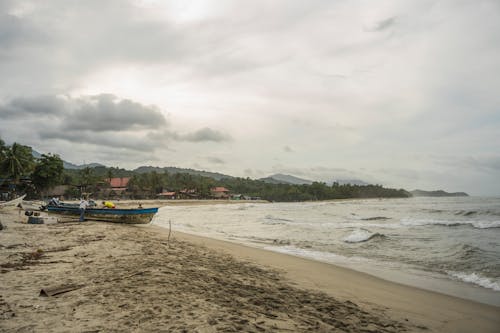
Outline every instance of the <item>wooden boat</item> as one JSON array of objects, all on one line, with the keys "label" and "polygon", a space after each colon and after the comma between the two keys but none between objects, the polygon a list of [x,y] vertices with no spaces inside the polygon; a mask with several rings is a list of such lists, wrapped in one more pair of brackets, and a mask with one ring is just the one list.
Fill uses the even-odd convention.
[{"label": "wooden boat", "polygon": [[44,208],[45,207],[45,203],[42,201],[29,201],[23,200],[21,204],[21,208],[25,211],[42,211]]},{"label": "wooden boat", "polygon": [[[126,209],[93,208],[87,208],[84,215],[86,220],[91,220],[112,222],[136,224],[145,224],[150,222],[155,214],[158,212],[158,208],[148,208]],[[81,214],[78,206],[65,204],[57,206],[51,205],[47,206],[47,211],[54,214],[78,216]]]},{"label": "wooden boat", "polygon": [[1,202],[0,203],[0,208],[6,207],[9,206],[16,206],[21,203],[26,195],[25,193],[23,196],[19,197],[9,201]]}]

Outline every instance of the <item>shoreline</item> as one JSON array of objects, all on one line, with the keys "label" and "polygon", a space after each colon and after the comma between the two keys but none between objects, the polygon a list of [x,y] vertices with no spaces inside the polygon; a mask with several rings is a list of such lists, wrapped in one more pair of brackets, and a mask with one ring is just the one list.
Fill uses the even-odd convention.
[{"label": "shoreline", "polygon": [[[388,310],[393,317],[403,321],[411,316],[411,320],[438,332],[482,332],[496,332],[500,326],[500,307],[444,294],[383,279],[370,274],[337,265],[249,246],[237,243],[172,230],[172,234],[181,239],[224,252],[239,259],[276,269],[283,273],[287,280],[302,288],[323,292],[336,298],[351,301],[368,306],[381,307]],[[151,228],[157,228],[161,234],[169,231],[163,227],[152,224]],[[480,318],[485,321],[475,322],[474,318]]]},{"label": "shoreline", "polygon": [[[76,222],[34,225],[25,224],[26,217],[13,210],[0,212],[0,219],[7,228],[0,231],[1,248],[0,255],[0,328],[5,332],[40,331],[62,332],[73,331],[123,331],[266,332],[296,332],[341,330],[345,332],[371,331],[376,332],[471,332],[496,332],[500,326],[500,308],[400,285],[345,268],[236,244],[174,231],[168,241],[168,229],[155,225],[129,225],[93,222]],[[76,284],[78,289],[50,297],[39,296],[40,288]]]},{"label": "shoreline", "polygon": [[[174,220],[173,231],[187,233],[197,236],[210,238],[265,250],[276,253],[280,253],[327,264],[343,267],[357,272],[361,272],[392,282],[410,286],[476,302],[494,306],[500,306],[500,292],[493,288],[489,289],[479,283],[454,278],[450,273],[426,270],[422,268],[399,262],[395,263],[380,261],[361,256],[357,257],[345,256],[331,252],[321,252],[305,248],[290,246],[284,246],[291,243],[272,242],[274,236],[252,233],[253,229],[246,229],[240,233],[229,228],[225,229],[221,225],[214,228],[210,221],[217,219],[212,214],[206,224],[211,227],[204,228],[203,218],[199,218],[195,215],[186,219],[174,214],[180,220],[176,225]],[[169,212],[160,213],[153,221],[152,224],[168,229]],[[240,214],[236,218],[243,222],[245,217]],[[196,218],[196,223],[191,222],[190,218]],[[231,227],[231,221],[227,221]]]},{"label": "shoreline", "polygon": [[[365,274],[384,281],[422,290],[457,298],[469,301],[496,307],[500,307],[499,292],[469,283],[461,281],[455,281],[444,275],[440,276],[436,273],[432,276],[426,275],[421,275],[423,271],[416,271],[412,272],[420,275],[416,276],[408,272],[396,270],[396,268],[384,268],[376,267],[369,263],[367,267],[360,267],[359,264],[348,264],[344,262],[339,262],[319,259],[287,251],[280,251],[279,246],[274,249],[270,246],[260,246],[257,244],[235,241],[182,231],[172,229],[172,232],[186,235],[214,240],[256,249],[264,251],[302,259],[349,270],[358,273]],[[153,226],[168,230],[168,228],[157,224]]]}]

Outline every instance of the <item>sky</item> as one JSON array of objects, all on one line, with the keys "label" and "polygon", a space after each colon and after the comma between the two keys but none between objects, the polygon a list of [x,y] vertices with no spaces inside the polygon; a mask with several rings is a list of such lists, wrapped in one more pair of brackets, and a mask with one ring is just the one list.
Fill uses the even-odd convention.
[{"label": "sky", "polygon": [[109,166],[132,169],[142,165],[186,167],[257,179],[277,172],[313,180],[358,179],[395,188],[434,190],[463,191],[473,195],[500,195],[500,0],[345,1],[341,0],[171,1],[122,0],[52,1],[0,1],[0,137],[9,144],[17,142],[29,145],[41,153],[58,153],[64,160],[77,164],[96,162]]}]

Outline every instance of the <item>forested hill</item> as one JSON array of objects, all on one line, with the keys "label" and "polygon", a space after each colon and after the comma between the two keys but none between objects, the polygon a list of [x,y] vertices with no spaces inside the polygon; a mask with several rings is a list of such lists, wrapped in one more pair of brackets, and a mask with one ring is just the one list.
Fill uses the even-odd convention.
[{"label": "forested hill", "polygon": [[216,180],[219,180],[227,178],[233,178],[232,176],[226,175],[220,173],[204,171],[186,168],[170,167],[160,167],[146,166],[142,166],[133,170],[133,172],[142,173],[146,173],[153,172],[162,173],[167,172],[171,174],[182,173],[212,178]]},{"label": "forested hill", "polygon": [[459,197],[468,196],[468,194],[464,192],[454,192],[452,193],[441,190],[432,191],[416,190],[415,190],[410,192],[414,197]]},{"label": "forested hill", "polygon": [[203,199],[213,198],[212,187],[226,187],[233,197],[239,194],[245,197],[257,197],[271,201],[296,201],[325,200],[349,198],[371,198],[408,197],[412,195],[406,190],[385,188],[380,185],[366,185],[340,184],[336,182],[331,185],[320,182],[312,182],[288,175],[274,175],[280,181],[286,180],[295,183],[269,183],[262,180],[255,180],[248,178],[237,178],[218,173],[171,167],[142,167],[132,170],[93,164],[86,164],[81,166],[73,165],[65,168],[65,162],[56,154],[41,154],[34,152],[31,147],[16,143],[9,146],[0,137],[0,176],[3,180],[7,189],[10,183],[16,184],[16,192],[28,194],[30,198],[42,197],[59,185],[67,185],[67,197],[78,197],[83,192],[103,195],[109,187],[107,180],[116,177],[131,177],[126,190],[115,195],[136,199],[157,198],[160,193],[165,192],[188,193],[189,197]]},{"label": "forested hill", "polygon": [[324,183],[314,182],[310,185],[306,184],[299,185],[293,184],[274,184],[256,180],[237,178],[225,179],[219,182],[234,193],[240,193],[252,196],[257,196],[263,199],[273,201],[283,201],[287,202],[292,201],[329,200],[335,199],[358,198],[400,198],[411,197],[410,193],[402,189],[397,189],[385,188],[380,185],[365,185],[365,186],[346,184],[342,185],[335,183],[331,186]]}]

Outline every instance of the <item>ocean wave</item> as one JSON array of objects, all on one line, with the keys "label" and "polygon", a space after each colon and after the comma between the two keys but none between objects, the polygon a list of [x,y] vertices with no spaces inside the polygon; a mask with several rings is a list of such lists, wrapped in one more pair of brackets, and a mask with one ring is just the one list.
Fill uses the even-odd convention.
[{"label": "ocean wave", "polygon": [[289,219],[283,218],[275,217],[271,215],[266,215],[265,217],[264,224],[273,225],[280,225],[287,224],[291,222],[293,222],[294,221]]},{"label": "ocean wave", "polygon": [[368,230],[362,229],[357,229],[343,239],[344,242],[351,243],[356,243],[365,242],[370,240],[376,237],[384,237],[384,235],[379,233],[374,233]]},{"label": "ocean wave", "polygon": [[457,245],[456,252],[455,250],[454,256],[458,258],[465,261],[472,260],[477,261],[478,257],[482,257],[484,255],[484,251],[480,248],[479,247],[473,246],[466,244],[460,244],[462,245]]},{"label": "ocean wave", "polygon": [[379,216],[375,216],[377,217],[361,218],[361,220],[367,221],[382,220],[386,220],[390,219],[389,217]]},{"label": "ocean wave", "polygon": [[474,284],[480,286],[484,288],[492,289],[496,291],[500,291],[500,281],[485,277],[477,273],[470,273],[458,272],[448,271],[447,274],[461,281]]},{"label": "ocean wave", "polygon": [[360,222],[342,222],[334,225],[343,228],[376,228],[395,229],[402,228],[401,224],[395,223],[380,223]]},{"label": "ocean wave", "polygon": [[482,229],[496,228],[500,228],[500,221],[472,221],[442,220],[424,219],[420,219],[404,218],[406,219],[401,219],[400,224],[404,226],[419,226],[434,225],[447,226],[451,227],[463,225],[470,225],[475,228]]},{"label": "ocean wave", "polygon": [[354,264],[364,264],[372,261],[366,258],[353,256],[345,256],[330,252],[326,252],[308,249],[300,248],[290,245],[288,246],[274,246],[264,247],[265,251],[266,250],[277,252],[318,261],[330,263],[334,263],[342,265],[352,266]]}]

